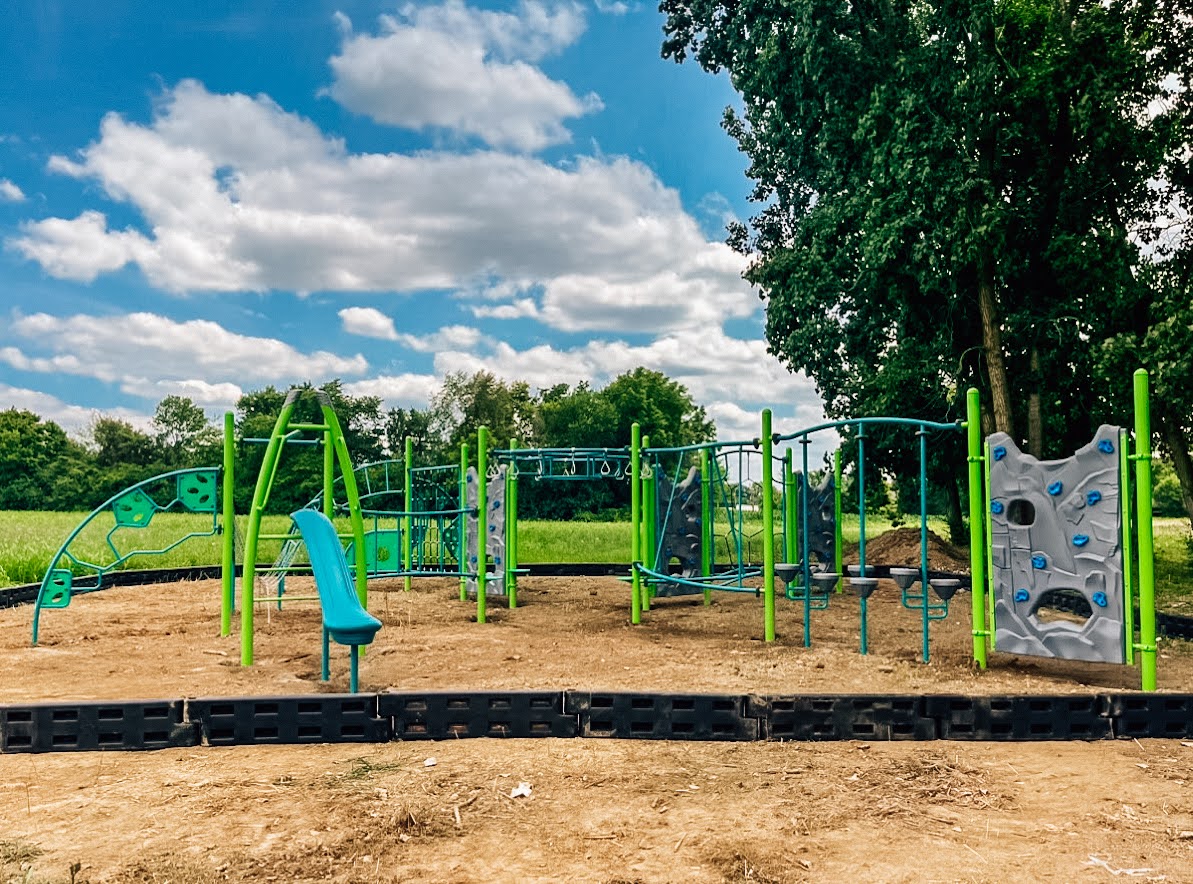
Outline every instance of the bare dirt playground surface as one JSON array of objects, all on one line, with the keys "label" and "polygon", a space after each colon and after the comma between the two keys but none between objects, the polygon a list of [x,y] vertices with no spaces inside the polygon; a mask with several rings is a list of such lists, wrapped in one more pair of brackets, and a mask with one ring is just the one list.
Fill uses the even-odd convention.
[{"label": "bare dirt playground surface", "polygon": [[[0,756],[0,882],[430,881],[737,882],[1091,882],[1127,880],[1193,882],[1193,746],[1172,740],[1065,743],[687,743],[650,741],[482,739],[436,742]],[[491,602],[489,624],[476,624],[474,605],[460,602],[454,580],[418,580],[407,594],[398,580],[371,584],[371,609],[386,623],[361,665],[361,690],[577,689],[696,693],[1080,693],[1137,688],[1138,670],[993,655],[986,673],[970,668],[968,595],[959,596],[949,619],[932,627],[932,663],[919,663],[919,622],[884,581],[870,604],[870,655],[857,655],[857,601],[846,593],[813,617],[813,648],[802,647],[802,608],[780,598],[777,643],[762,643],[762,603],[752,594],[717,593],[710,608],[698,598],[658,600],[639,627],[629,625],[628,587],[614,578],[524,578],[516,611]],[[279,612],[258,608],[255,667],[239,666],[239,636],[219,637],[218,581],[108,589],[44,614],[41,647],[29,648],[30,607],[0,611],[1,702],[301,694],[347,690],[347,650],[333,645],[332,682],[319,683],[319,611],[296,603]],[[1193,650],[1166,640],[1161,647],[1160,688],[1193,691]],[[522,782],[530,784],[530,797],[509,797]]]}]

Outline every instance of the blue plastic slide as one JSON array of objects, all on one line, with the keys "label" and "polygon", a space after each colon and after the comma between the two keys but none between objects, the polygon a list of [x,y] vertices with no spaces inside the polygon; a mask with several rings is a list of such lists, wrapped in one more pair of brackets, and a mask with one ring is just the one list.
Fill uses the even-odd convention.
[{"label": "blue plastic slide", "polygon": [[329,637],[338,643],[350,646],[351,654],[350,690],[357,692],[358,646],[370,644],[383,624],[361,606],[335,527],[326,516],[316,510],[299,510],[291,515],[305,542],[321,603],[323,624],[323,641],[322,676],[324,681],[329,680]]}]

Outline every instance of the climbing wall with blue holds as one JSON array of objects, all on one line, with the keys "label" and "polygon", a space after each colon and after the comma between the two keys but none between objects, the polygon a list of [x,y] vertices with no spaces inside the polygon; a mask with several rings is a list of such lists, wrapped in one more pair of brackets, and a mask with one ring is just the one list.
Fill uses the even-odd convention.
[{"label": "climbing wall with blue holds", "polygon": [[[678,560],[680,577],[690,579],[701,576],[702,555],[701,478],[698,468],[692,468],[686,477],[672,489],[670,480],[661,475],[657,477],[660,550],[659,571],[667,571],[672,560]],[[701,589],[674,583],[660,583],[655,589],[655,595],[667,597],[702,593]]]},{"label": "climbing wall with blue holds", "polygon": [[[798,484],[801,506],[797,508],[797,532],[806,531],[810,562],[813,569],[832,571],[835,564],[836,527],[835,482],[833,472],[826,470],[824,478],[817,487],[808,486],[806,506],[804,502],[802,481]],[[789,561],[798,561],[802,556],[802,541],[798,550],[790,554]],[[807,510],[806,529],[802,513],[805,505]]]},{"label": "climbing wall with blue holds", "polygon": [[[506,553],[505,508],[505,486],[506,466],[499,467],[497,475],[490,479],[487,488],[487,511],[484,516],[488,573],[486,584],[486,597],[503,596],[505,591],[503,577]],[[477,514],[468,513],[466,527],[466,558],[465,569],[475,572],[479,561],[478,530],[480,521]],[[465,475],[466,491],[466,505],[473,510],[478,506],[478,478],[475,468],[470,467]],[[469,596],[475,597],[477,592],[477,579],[469,576],[466,580],[466,590]]]},{"label": "climbing wall with blue holds", "polygon": [[[1043,462],[1021,452],[1007,434],[995,434],[986,439],[990,478],[991,568],[995,614],[995,648],[1001,652],[1088,661],[1121,663],[1125,661],[1125,615],[1121,529],[1119,445],[1121,429],[1102,425],[1091,442],[1066,459]],[[1084,623],[1061,619],[1041,620],[1039,611],[1050,599],[1063,595],[1083,597],[1090,613]]]}]

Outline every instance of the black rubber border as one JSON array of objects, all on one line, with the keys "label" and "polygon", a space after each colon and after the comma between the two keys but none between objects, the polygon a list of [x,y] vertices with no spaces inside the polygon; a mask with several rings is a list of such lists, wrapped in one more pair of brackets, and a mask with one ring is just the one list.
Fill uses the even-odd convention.
[{"label": "black rubber border", "polygon": [[826,741],[859,740],[1046,741],[1154,738],[1193,739],[1193,694],[1012,695],[979,697],[952,695],[730,695],[560,691],[367,693],[363,694],[316,694],[286,697],[243,697],[0,705],[0,753],[158,749],[195,746],[284,745],[488,738],[581,738],[713,741]]}]

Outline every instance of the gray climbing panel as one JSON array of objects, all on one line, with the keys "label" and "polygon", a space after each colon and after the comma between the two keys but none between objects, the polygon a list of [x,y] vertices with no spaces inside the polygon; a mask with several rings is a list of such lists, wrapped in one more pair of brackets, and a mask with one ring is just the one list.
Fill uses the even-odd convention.
[{"label": "gray climbing panel", "polygon": [[[693,467],[685,478],[672,489],[670,480],[661,475],[657,477],[660,549],[661,553],[658,570],[666,572],[672,559],[678,559],[680,571],[678,576],[688,579],[700,577],[702,560],[701,479],[699,470]],[[704,591],[698,588],[674,583],[661,583],[655,587],[655,595],[664,597],[699,594]]]},{"label": "gray climbing panel", "polygon": [[[1119,462],[1120,428],[1100,426],[1093,441],[1066,459],[1042,462],[1020,451],[1008,435],[999,433],[987,438],[992,539],[991,571],[995,606],[995,648],[1002,652],[1088,661],[1122,663],[1125,659],[1125,633]],[[1083,597],[1091,613],[1083,623],[1061,620],[1041,621],[1037,612],[1050,596],[1075,594]]]},{"label": "gray climbing panel", "polygon": [[[499,468],[497,475],[489,480],[487,488],[487,511],[484,515],[486,539],[487,564],[486,597],[503,596],[505,592],[503,577],[506,553],[505,508],[505,487],[506,465]],[[466,563],[469,570],[475,571],[478,563],[478,517],[470,513],[467,517],[466,532]],[[477,470],[471,467],[466,472],[466,506],[475,509],[478,502]],[[469,576],[466,580],[466,592],[471,597],[475,597],[477,592],[477,579]]]},{"label": "gray climbing panel", "polygon": [[[825,475],[818,487],[808,487],[807,519],[806,526],[809,557],[812,569],[832,571],[835,564],[835,482],[833,472],[826,470]],[[803,553],[803,541],[799,540],[797,550],[788,554],[788,561],[799,562]],[[806,530],[801,507],[797,507],[797,534]],[[800,504],[804,504],[802,482],[798,482]]]}]

